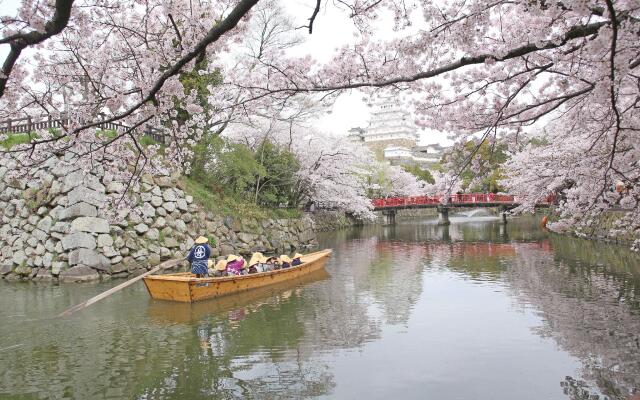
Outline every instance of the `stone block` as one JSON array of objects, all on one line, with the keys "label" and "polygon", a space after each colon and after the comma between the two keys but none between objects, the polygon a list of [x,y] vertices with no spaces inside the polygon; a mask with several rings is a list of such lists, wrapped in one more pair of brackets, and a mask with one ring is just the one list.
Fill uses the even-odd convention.
[{"label": "stone block", "polygon": [[85,202],[94,206],[99,207],[103,206],[106,202],[106,195],[102,192],[90,189],[90,188],[79,186],[71,190],[68,194],[68,206],[81,202]]},{"label": "stone block", "polygon": [[33,237],[29,237],[28,241],[27,239],[27,244],[32,247],[34,247],[38,244],[38,240],[37,238],[32,236]]},{"label": "stone block", "polygon": [[154,184],[154,180],[152,175],[148,174],[143,174],[141,178],[141,182],[150,184]]},{"label": "stone block", "polygon": [[96,243],[95,239],[91,234],[84,232],[74,232],[69,234],[68,234],[61,239],[62,246],[64,250],[70,250],[78,248],[95,249],[96,247]]},{"label": "stone block", "polygon": [[179,210],[184,211],[188,211],[188,205],[185,199],[181,198],[176,201],[176,206]]},{"label": "stone block", "polygon": [[149,203],[144,203],[142,207],[141,206],[141,210],[143,217],[151,217],[151,218],[155,217],[156,213],[156,211],[154,207]]},{"label": "stone block", "polygon": [[114,181],[113,182],[109,182],[106,186],[106,192],[109,193],[123,193],[125,190],[125,186],[123,183]]},{"label": "stone block", "polygon": [[164,246],[171,249],[173,248],[177,248],[179,247],[179,243],[178,242],[175,238],[169,237],[164,239]]},{"label": "stone block", "polygon": [[25,251],[23,250],[18,250],[13,253],[12,260],[12,262],[17,265],[21,265],[25,262],[27,257]]},{"label": "stone block", "polygon": [[85,265],[94,269],[101,270],[107,270],[111,264],[109,259],[103,255],[94,250],[86,249],[83,248],[74,250],[69,253],[69,265],[73,266],[76,265]]},{"label": "stone block", "polygon": [[223,256],[226,256],[230,254],[234,254],[235,250],[236,249],[232,246],[228,244],[224,244],[220,246],[220,251]]},{"label": "stone block", "polygon": [[155,178],[155,182],[159,187],[164,188],[169,188],[173,186],[173,183],[170,177],[162,176],[160,176]]},{"label": "stone block", "polygon": [[165,247],[161,247],[160,250],[160,256],[162,260],[166,260],[170,259],[171,255],[171,251],[167,248]]},{"label": "stone block", "polygon": [[60,213],[60,220],[68,220],[73,219],[79,217],[97,217],[97,210],[96,206],[83,202],[78,202],[64,209]]},{"label": "stone block", "polygon": [[103,248],[103,253],[105,256],[110,258],[114,257],[119,256],[120,253],[114,248],[110,246],[107,246]]},{"label": "stone block", "polygon": [[162,208],[163,208],[168,212],[170,213],[176,210],[176,206],[174,202],[165,202],[162,204]]},{"label": "stone block", "polygon": [[127,274],[124,276],[128,275],[127,268],[127,267],[122,261],[122,257],[120,257],[120,258],[117,262],[112,265],[110,270],[113,275],[112,276],[116,277],[116,274],[120,274],[122,273]]},{"label": "stone block", "polygon": [[23,276],[27,276],[31,275],[33,269],[27,266],[21,265],[17,267],[16,267],[13,272],[18,275]]},{"label": "stone block", "polygon": [[149,229],[145,236],[146,236],[147,239],[152,240],[154,241],[159,239],[159,230],[156,228],[153,228]]},{"label": "stone block", "polygon": [[144,223],[140,223],[134,227],[135,231],[140,234],[144,234],[145,232],[149,231],[149,227],[145,224]]},{"label": "stone block", "polygon": [[42,255],[44,254],[46,250],[43,244],[42,243],[38,243],[35,249],[35,254],[38,255]]},{"label": "stone block", "polygon": [[73,164],[63,163],[65,162],[59,162],[51,169],[51,173],[52,173],[57,177],[62,177],[67,175],[75,171],[80,170],[78,169],[80,168]]},{"label": "stone block", "polygon": [[174,190],[172,189],[167,189],[163,191],[163,195],[162,196],[164,201],[167,202],[175,202],[177,199],[177,197]]},{"label": "stone block", "polygon": [[3,276],[8,274],[13,271],[13,266],[10,264],[7,263],[0,265],[0,275]]},{"label": "stone block", "polygon": [[49,269],[45,268],[39,268],[37,272],[35,277],[33,278],[34,280],[43,281],[49,281],[53,280],[53,276],[52,273]]},{"label": "stone block", "polygon": [[182,220],[177,220],[175,223],[175,229],[180,232],[184,232],[183,233],[187,231],[187,227],[184,221]]},{"label": "stone block", "polygon": [[148,262],[151,267],[154,267],[161,263],[161,258],[159,254],[155,254],[153,253],[148,256]]},{"label": "stone block", "polygon": [[71,232],[78,232],[101,233],[109,233],[109,224],[107,220],[102,218],[92,217],[79,217],[74,220],[71,224]]},{"label": "stone block", "polygon": [[42,258],[43,258],[43,266],[46,268],[50,268],[52,265],[53,258],[53,254],[48,252],[44,254]]},{"label": "stone block", "polygon": [[65,233],[69,233],[71,228],[71,224],[67,222],[56,222],[51,229],[52,232]]},{"label": "stone block", "polygon": [[97,238],[97,246],[100,247],[109,247],[113,246],[114,242],[111,236],[110,235],[105,233],[106,234],[99,234]]},{"label": "stone block", "polygon": [[99,279],[99,275],[97,271],[85,265],[79,265],[60,272],[59,277],[60,282],[76,282],[93,281]]},{"label": "stone block", "polygon": [[100,192],[104,192],[105,188],[102,184],[97,177],[91,174],[85,174],[83,171],[77,170],[65,176],[63,181],[62,190],[61,188],[62,193],[66,193],[78,187],[84,187]]},{"label": "stone block", "polygon": [[68,263],[62,261],[52,262],[51,273],[55,276],[56,276],[60,274],[60,273],[68,268]]},{"label": "stone block", "polygon": [[154,225],[153,226],[161,229],[165,227],[166,225],[166,221],[164,217],[158,217],[155,221]]},{"label": "stone block", "polygon": [[152,206],[156,207],[156,208],[161,206],[163,202],[163,201],[162,197],[158,196],[152,196],[150,200]]}]

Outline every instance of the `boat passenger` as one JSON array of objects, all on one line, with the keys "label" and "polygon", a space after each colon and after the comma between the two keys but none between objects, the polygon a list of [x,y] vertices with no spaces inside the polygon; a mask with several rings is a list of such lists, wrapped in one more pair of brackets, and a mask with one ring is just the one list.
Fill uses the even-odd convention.
[{"label": "boat passenger", "polygon": [[245,266],[245,261],[242,257],[234,255],[229,255],[227,258],[227,262],[226,269],[228,275],[243,275],[243,270]]},{"label": "boat passenger", "polygon": [[302,264],[301,257],[303,256],[299,253],[295,253],[297,254],[294,254],[291,264],[291,266],[296,266]]},{"label": "boat passenger", "polygon": [[254,252],[248,264],[248,273],[250,274],[254,273],[263,272],[263,260],[264,256],[259,252]]},{"label": "boat passenger", "polygon": [[268,257],[264,256],[263,257],[261,261],[262,272],[267,272],[272,271],[275,269],[275,265],[273,261],[276,258],[272,257]]},{"label": "boat passenger", "polygon": [[281,268],[279,261],[276,257],[269,257],[266,261],[267,268],[269,271],[273,270],[277,270]]},{"label": "boat passenger", "polygon": [[208,276],[208,260],[211,255],[211,249],[207,243],[208,242],[208,238],[201,236],[195,240],[195,244],[191,249],[188,255],[187,259],[191,264],[191,273],[195,274],[197,278],[206,277]]},{"label": "boat passenger", "polygon": [[215,270],[213,275],[216,277],[222,277],[227,275],[226,271],[227,265],[227,261],[224,259],[220,259],[216,264],[214,270]]},{"label": "boat passenger", "polygon": [[289,268],[291,265],[291,259],[286,255],[281,255],[279,259],[281,266],[282,269]]}]

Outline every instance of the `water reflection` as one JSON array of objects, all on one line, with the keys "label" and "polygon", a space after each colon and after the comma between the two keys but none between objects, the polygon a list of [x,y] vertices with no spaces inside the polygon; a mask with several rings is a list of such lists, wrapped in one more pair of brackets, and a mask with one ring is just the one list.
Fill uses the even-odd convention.
[{"label": "water reflection", "polygon": [[585,386],[585,382],[595,385],[600,393],[611,399],[626,399],[636,390],[640,389],[640,307],[639,303],[640,275],[637,255],[624,249],[572,238],[552,236],[549,243],[553,251],[529,246],[518,249],[518,268],[509,268],[508,273],[509,286],[521,300],[531,304],[540,311],[545,323],[535,331],[539,335],[553,338],[559,346],[581,360],[583,365],[580,379],[569,377],[562,384],[571,399],[596,398]]},{"label": "water reflection", "polygon": [[191,305],[150,300],[143,287],[132,287],[65,321],[48,318],[69,306],[118,282],[86,285],[0,285],[0,398],[9,395],[37,398],[137,398],[141,399],[358,397],[536,399],[625,399],[640,388],[640,270],[637,256],[620,248],[556,236],[548,236],[532,221],[513,219],[506,227],[493,217],[456,220],[447,228],[426,220],[392,227],[369,227],[338,232],[321,237],[321,246],[334,248],[326,271],[292,282]]}]

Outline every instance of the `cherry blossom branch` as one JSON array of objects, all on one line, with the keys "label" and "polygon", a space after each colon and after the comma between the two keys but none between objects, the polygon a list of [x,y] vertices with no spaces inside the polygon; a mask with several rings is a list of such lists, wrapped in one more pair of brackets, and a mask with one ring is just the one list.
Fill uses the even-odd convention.
[{"label": "cherry blossom branch", "polygon": [[7,55],[0,71],[0,98],[4,95],[6,86],[14,66],[20,56],[21,52],[26,48],[40,43],[61,32],[65,29],[69,21],[72,7],[74,0],[56,0],[55,5],[55,13],[52,19],[45,24],[44,32],[34,31],[27,33],[19,33],[0,39],[0,44],[10,44],[10,50],[8,55]]},{"label": "cherry blossom branch", "polygon": [[412,75],[408,76],[402,76],[384,80],[376,81],[350,83],[337,85],[317,86],[275,89],[253,86],[243,86],[247,89],[263,90],[268,93],[259,94],[255,99],[269,95],[284,92],[304,92],[308,93],[362,88],[367,87],[383,87],[396,85],[400,83],[410,83],[425,79],[431,78],[472,65],[482,64],[490,60],[501,62],[517,58],[544,50],[549,50],[559,48],[565,45],[572,40],[584,38],[597,33],[602,27],[610,24],[609,20],[591,23],[586,25],[574,26],[567,31],[559,41],[549,41],[541,46],[532,43],[514,48],[506,52],[503,56],[487,53],[474,56],[463,56],[458,61]]}]

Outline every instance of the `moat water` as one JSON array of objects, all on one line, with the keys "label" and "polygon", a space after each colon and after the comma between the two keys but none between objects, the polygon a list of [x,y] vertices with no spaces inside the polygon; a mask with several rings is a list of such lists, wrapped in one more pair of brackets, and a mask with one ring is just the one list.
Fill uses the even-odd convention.
[{"label": "moat water", "polygon": [[450,228],[437,226],[435,220],[418,220],[393,227],[366,227],[321,235],[321,246],[335,249],[325,271],[296,282],[189,305],[151,300],[141,282],[66,319],[53,318],[61,311],[115,285],[121,281],[86,284],[0,283],[0,399],[216,399],[220,398],[457,399],[627,399],[640,389],[640,258],[625,248],[546,234],[533,219],[515,218],[505,227],[492,217],[453,218]]}]

